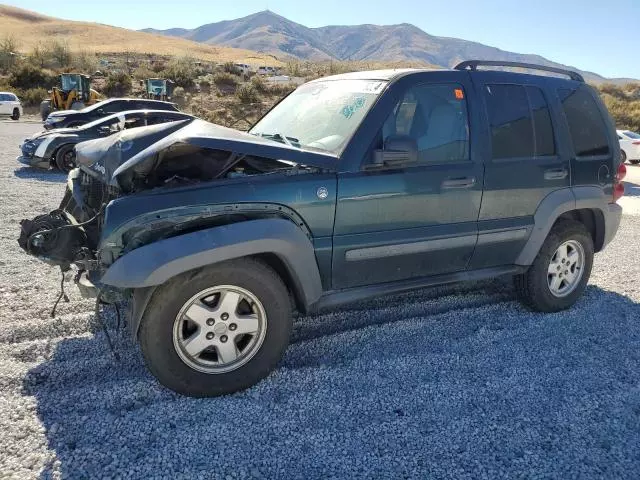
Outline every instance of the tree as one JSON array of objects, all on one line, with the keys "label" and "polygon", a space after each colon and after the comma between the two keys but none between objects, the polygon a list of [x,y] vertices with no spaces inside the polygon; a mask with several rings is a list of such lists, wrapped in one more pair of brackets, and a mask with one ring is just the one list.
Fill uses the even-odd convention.
[{"label": "tree", "polygon": [[72,56],[69,45],[66,41],[52,40],[49,47],[50,49],[52,58],[54,59],[60,68],[71,66]]},{"label": "tree", "polygon": [[0,70],[7,71],[15,65],[17,55],[18,45],[17,41],[13,35],[5,35],[1,41],[0,39]]},{"label": "tree", "polygon": [[32,49],[29,55],[29,58],[33,64],[41,68],[45,67],[52,56],[49,48],[46,44],[42,42],[38,42]]}]

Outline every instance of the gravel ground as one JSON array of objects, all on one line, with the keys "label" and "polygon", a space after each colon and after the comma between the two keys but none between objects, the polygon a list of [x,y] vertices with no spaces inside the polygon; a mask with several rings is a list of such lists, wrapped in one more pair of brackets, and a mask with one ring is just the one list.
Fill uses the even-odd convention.
[{"label": "gravel ground", "polygon": [[115,339],[123,359],[116,363],[92,320],[92,305],[70,287],[70,303],[62,303],[56,320],[47,316],[58,291],[59,272],[23,254],[16,243],[20,219],[54,209],[62,196],[64,175],[18,167],[15,161],[19,141],[38,130],[36,124],[0,122],[0,387],[0,478],[370,478],[622,478],[637,479],[640,471],[640,262],[640,167],[630,167],[626,213],[614,244],[597,257],[589,288],[573,310],[546,316],[525,311],[515,300],[508,284],[498,281],[427,290],[364,303],[338,312],[300,318],[295,327],[292,343],[280,367],[268,379],[246,392],[218,399],[187,399],[161,388],[143,366],[139,350],[124,335]]}]

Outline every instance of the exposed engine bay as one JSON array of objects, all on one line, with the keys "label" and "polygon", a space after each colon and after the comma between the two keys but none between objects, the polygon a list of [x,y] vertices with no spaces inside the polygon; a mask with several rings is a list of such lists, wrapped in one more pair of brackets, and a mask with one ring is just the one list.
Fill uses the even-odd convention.
[{"label": "exposed engine bay", "polygon": [[[125,197],[142,202],[150,202],[159,198],[156,194],[172,190],[187,190],[185,196],[189,198],[189,191],[202,183],[222,182],[270,174],[295,175],[322,170],[322,162],[317,166],[278,159],[287,156],[302,157],[299,149],[289,148],[276,142],[196,120],[192,122],[176,122],[125,131],[117,135],[81,143],[76,146],[76,160],[79,166],[69,173],[65,194],[59,208],[51,213],[22,221],[19,244],[26,252],[66,271],[74,264],[80,271],[96,271],[109,265],[121,254],[147,243],[206,225],[242,220],[242,215],[231,216],[226,212],[203,214],[197,208],[193,214],[184,214],[171,218],[159,216],[148,222],[139,222],[122,236],[120,248],[101,251],[101,240],[105,220],[111,203]],[[325,156],[311,153],[311,157],[322,157],[325,162],[333,160]]]}]

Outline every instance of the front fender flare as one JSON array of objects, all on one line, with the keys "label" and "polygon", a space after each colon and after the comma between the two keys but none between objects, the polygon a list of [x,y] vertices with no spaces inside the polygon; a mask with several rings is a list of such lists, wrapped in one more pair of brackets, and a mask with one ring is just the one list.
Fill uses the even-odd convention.
[{"label": "front fender flare", "polygon": [[316,302],[322,294],[322,286],[318,267],[312,243],[297,225],[286,219],[273,219],[253,220],[205,229],[161,240],[138,248],[122,256],[107,269],[100,282],[121,289],[141,289],[161,285],[171,278],[188,271],[237,258],[268,253],[277,255],[287,268],[294,284],[292,287],[306,307]]}]

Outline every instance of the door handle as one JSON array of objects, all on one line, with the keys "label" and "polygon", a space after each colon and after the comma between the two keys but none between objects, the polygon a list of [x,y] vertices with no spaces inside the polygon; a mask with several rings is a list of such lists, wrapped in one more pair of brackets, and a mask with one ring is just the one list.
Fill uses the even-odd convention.
[{"label": "door handle", "polygon": [[551,169],[545,170],[544,175],[545,180],[556,180],[565,179],[568,175],[568,170],[565,168],[561,168],[557,169]]},{"label": "door handle", "polygon": [[459,178],[453,178],[447,179],[442,182],[441,187],[444,189],[469,188],[475,185],[476,181],[474,177],[463,177]]}]

